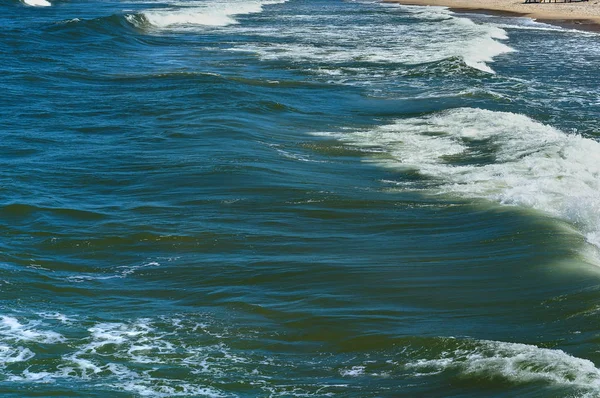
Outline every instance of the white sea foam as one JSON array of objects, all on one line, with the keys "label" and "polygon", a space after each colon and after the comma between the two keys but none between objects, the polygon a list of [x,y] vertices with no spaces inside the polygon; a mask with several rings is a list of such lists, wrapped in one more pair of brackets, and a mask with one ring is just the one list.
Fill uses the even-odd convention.
[{"label": "white sea foam", "polygon": [[62,342],[65,340],[62,335],[53,331],[43,329],[38,327],[42,323],[38,321],[31,321],[26,324],[20,323],[18,319],[10,316],[0,316],[0,338],[2,341],[21,342],[35,342],[51,344]]},{"label": "white sea foam", "polygon": [[239,23],[234,17],[241,15],[259,13],[263,11],[263,7],[267,5],[283,3],[288,0],[221,0],[216,2],[194,1],[182,3],[172,3],[170,8],[146,10],[142,14],[145,20],[150,24],[156,28],[162,29],[167,28],[182,28],[214,26],[225,26]]},{"label": "white sea foam", "polygon": [[12,347],[14,346],[5,345],[0,343],[0,367],[12,363],[20,362],[24,362],[34,357],[35,355],[30,349],[20,346]]},{"label": "white sea foam", "polygon": [[447,351],[436,357],[413,360],[405,364],[406,368],[416,371],[418,376],[423,376],[440,373],[449,370],[457,371],[464,376],[483,376],[487,378],[502,378],[514,383],[520,383],[543,382],[559,386],[571,386],[590,391],[600,392],[600,371],[591,361],[569,355],[562,350],[542,348],[532,345],[494,341],[472,341],[464,344],[455,349]]},{"label": "white sea foam", "polygon": [[267,45],[251,43],[234,47],[231,51],[246,51],[255,53],[265,60],[276,60],[283,59],[303,63],[308,61],[328,64],[328,69],[313,69],[328,75],[343,72],[343,68],[336,71],[332,66],[354,62],[364,62],[384,64],[395,63],[414,65],[439,61],[454,58],[462,59],[468,66],[490,73],[495,73],[488,64],[494,61],[495,56],[515,51],[501,41],[507,39],[506,31],[490,24],[478,24],[466,18],[459,17],[442,7],[411,7],[403,6],[398,9],[418,23],[403,24],[394,20],[369,23],[365,24],[363,20],[345,19],[340,16],[338,21],[323,22],[324,15],[302,16],[306,23],[297,24],[298,16],[294,15],[289,24],[284,23],[281,29],[271,30],[262,28],[253,30],[252,34],[279,38],[284,40],[274,40]]},{"label": "white sea foam", "polygon": [[[156,374],[158,367],[163,364],[180,368],[183,375],[204,374],[208,377],[224,377],[226,369],[238,368],[240,364],[251,363],[249,359],[236,355],[222,342],[213,342],[221,338],[219,333],[213,333],[205,329],[210,326],[206,323],[198,323],[176,318],[138,319],[131,322],[101,322],[84,329],[71,318],[57,313],[39,313],[41,319],[23,320],[10,316],[1,316],[0,321],[0,376],[12,382],[35,383],[51,383],[67,379],[83,382],[107,380],[104,386],[116,391],[122,391],[142,396],[160,397],[191,396],[222,397],[226,394],[203,383],[177,379]],[[36,356],[35,351],[41,344],[57,344],[68,343],[68,348],[59,358],[59,365],[48,362],[29,363],[26,368],[9,366],[16,363],[32,361]],[[51,329],[58,324],[68,332],[66,337]],[[210,340],[210,344],[201,344],[204,335]],[[187,344],[190,337],[198,344]],[[45,324],[42,319],[51,321]]]},{"label": "white sea foam", "polygon": [[30,6],[39,7],[47,7],[52,5],[49,1],[45,0],[23,0],[24,3]]},{"label": "white sea foam", "polygon": [[[337,138],[361,147],[381,147],[390,155],[373,161],[387,167],[415,170],[434,182],[433,192],[458,195],[470,198],[483,198],[503,204],[535,209],[570,223],[583,233],[589,242],[600,247],[600,152],[600,143],[577,135],[567,134],[523,115],[468,108],[461,108],[429,116],[399,120],[393,124],[366,131],[332,134]],[[482,156],[489,160],[480,161]]]}]

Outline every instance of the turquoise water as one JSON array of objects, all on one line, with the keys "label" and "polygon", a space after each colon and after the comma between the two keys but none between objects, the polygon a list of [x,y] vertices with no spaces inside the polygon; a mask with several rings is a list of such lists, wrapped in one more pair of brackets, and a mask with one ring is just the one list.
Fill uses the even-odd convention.
[{"label": "turquoise water", "polygon": [[443,8],[410,7],[363,1],[311,0],[191,0],[187,1],[25,0],[0,2],[0,246],[0,395],[7,397],[40,396],[120,397],[327,397],[600,397],[600,145],[598,141],[600,36],[516,18],[453,13]]}]

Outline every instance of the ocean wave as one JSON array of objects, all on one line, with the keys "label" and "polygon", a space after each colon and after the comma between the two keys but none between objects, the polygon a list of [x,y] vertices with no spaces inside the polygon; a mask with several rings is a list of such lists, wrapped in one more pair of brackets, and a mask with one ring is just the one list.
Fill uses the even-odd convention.
[{"label": "ocean wave", "polygon": [[[340,17],[339,28],[319,29],[323,15],[316,15],[299,24],[295,19],[280,30],[257,30],[252,34],[276,37],[280,40],[257,44],[253,43],[234,47],[231,51],[245,51],[255,53],[263,60],[286,60],[304,64],[308,62],[331,66],[336,65],[343,67],[359,64],[381,64],[419,65],[459,57],[467,66],[489,73],[495,73],[489,65],[497,56],[514,51],[511,47],[502,42],[508,38],[505,30],[489,24],[477,24],[466,18],[459,17],[444,8],[398,7],[403,16],[409,19],[406,24],[394,19],[390,22],[382,21],[373,31],[373,25],[360,19],[352,20]],[[431,25],[435,23],[435,30]]]},{"label": "ocean wave", "polygon": [[382,166],[417,172],[434,183],[433,193],[458,195],[467,198],[482,198],[502,204],[522,207],[536,210],[568,222],[584,235],[589,243],[600,248],[600,199],[597,194],[600,189],[600,143],[574,134],[568,134],[523,115],[470,108],[461,108],[421,117],[398,120],[393,124],[366,131],[350,133],[323,134],[360,147],[380,146],[390,155],[373,160]]},{"label": "ocean wave", "polygon": [[150,26],[160,29],[187,28],[204,27],[221,27],[238,23],[237,16],[263,12],[263,6],[284,3],[288,0],[255,0],[251,1],[231,0],[226,1],[210,2],[195,1],[183,3],[174,3],[168,8],[146,10],[137,15],[133,14],[128,15],[129,21],[140,26]]}]

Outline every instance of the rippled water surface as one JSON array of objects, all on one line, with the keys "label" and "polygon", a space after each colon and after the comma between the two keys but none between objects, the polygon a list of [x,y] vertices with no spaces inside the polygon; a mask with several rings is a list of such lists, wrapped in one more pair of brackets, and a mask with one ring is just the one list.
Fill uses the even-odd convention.
[{"label": "rippled water surface", "polygon": [[516,18],[452,13],[444,8],[399,6],[366,1],[316,0],[47,0],[8,0],[0,3],[0,388],[1,396],[158,397],[413,397],[600,397],[600,199],[599,88],[600,36]]}]

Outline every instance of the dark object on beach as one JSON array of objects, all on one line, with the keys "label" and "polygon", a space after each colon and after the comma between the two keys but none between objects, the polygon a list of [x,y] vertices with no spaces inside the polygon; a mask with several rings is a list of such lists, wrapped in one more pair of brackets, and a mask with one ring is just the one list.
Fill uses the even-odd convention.
[{"label": "dark object on beach", "polygon": [[567,3],[574,2],[579,2],[590,1],[588,0],[553,0],[555,1],[549,0],[525,0],[525,3],[543,3],[547,2],[550,3],[554,2],[555,3],[560,2]]}]

